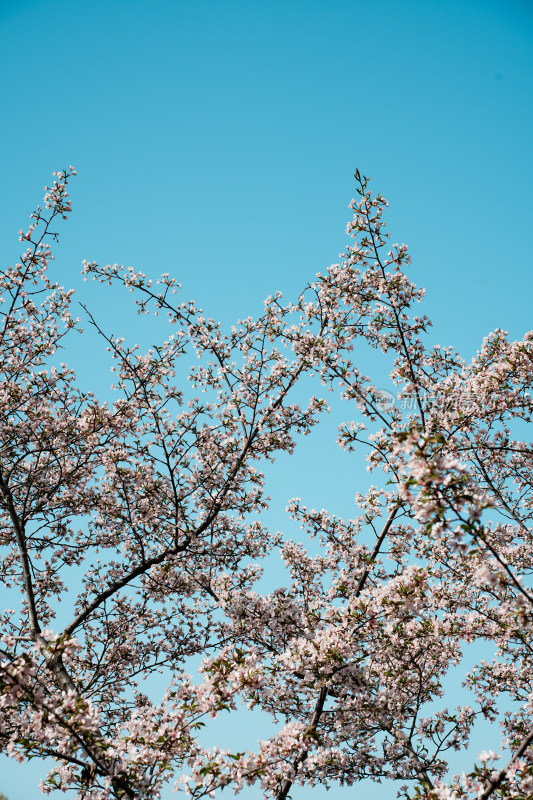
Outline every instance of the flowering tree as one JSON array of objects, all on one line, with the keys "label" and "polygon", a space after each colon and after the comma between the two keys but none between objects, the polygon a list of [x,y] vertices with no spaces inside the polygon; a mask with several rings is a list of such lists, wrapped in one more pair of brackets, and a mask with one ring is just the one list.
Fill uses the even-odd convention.
[{"label": "flowering tree", "polygon": [[[191,304],[174,299],[179,285],[167,274],[154,283],[139,271],[85,262],[85,275],[130,289],[141,313],[168,314],[169,339],[145,353],[96,327],[115,361],[117,399],[111,406],[78,389],[74,373],[56,359],[65,336],[79,325],[69,309],[72,294],[47,278],[56,222],[71,211],[67,190],[74,169],[59,172],[22,239],[27,247],[19,262],[1,275],[1,365],[0,490],[2,581],[14,606],[3,611],[0,677],[0,739],[4,752],[20,761],[37,756],[52,762],[42,790],[73,789],[79,798],[155,798],[168,780],[192,798],[213,797],[219,788],[259,785],[265,798],[288,799],[293,786],[349,785],[365,779],[398,781],[406,798],[533,797],[532,644],[531,446],[519,438],[532,415],[533,333],[512,344],[501,329],[490,335],[469,365],[452,349],[425,345],[429,320],[412,313],[424,293],[406,278],[407,246],[389,245],[382,216],[387,201],[370,193],[367,179],[356,173],[358,195],[347,231],[355,239],[343,257],[288,304],[278,294],[266,300],[262,317],[244,319],[228,333]],[[339,444],[359,457],[367,447],[368,469],[383,477],[365,494],[358,494],[356,515],[350,520],[291,501],[289,511],[305,532],[300,543],[269,531],[260,516],[268,504],[262,464],[294,449],[297,434],[308,434],[326,409],[322,388],[340,392],[355,420],[339,427]],[[235,753],[203,745],[202,728],[211,717],[242,712],[243,706],[260,708],[278,727],[252,751]],[[445,677],[471,643],[481,643],[493,662],[482,660],[463,677],[472,692],[472,705],[447,708]],[[503,739],[496,732],[469,772],[451,779],[448,755],[466,748],[477,718],[501,723]],[[358,369],[354,354],[360,344],[393,357],[392,379],[399,402]],[[278,549],[287,568],[287,581],[270,593],[258,591],[262,560]],[[147,678],[159,670],[170,677],[166,694],[154,701],[143,690]],[[301,379],[315,375],[318,391],[304,408],[298,402]],[[309,538],[319,541],[319,556],[310,554]],[[84,574],[75,600],[67,591]]]}]

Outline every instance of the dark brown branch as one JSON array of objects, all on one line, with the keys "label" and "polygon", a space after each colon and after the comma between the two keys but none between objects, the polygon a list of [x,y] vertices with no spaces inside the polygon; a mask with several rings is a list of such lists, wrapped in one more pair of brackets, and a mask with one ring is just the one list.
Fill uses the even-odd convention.
[{"label": "dark brown branch", "polygon": [[[315,705],[314,712],[310,723],[304,735],[315,735],[317,726],[320,720],[328,693],[328,689],[325,685],[321,689]],[[293,784],[293,779],[285,779],[279,792],[276,796],[276,800],[285,800]],[[306,749],[299,753],[293,764],[294,776],[295,777],[299,767],[306,759],[309,751]]]},{"label": "dark brown branch", "polygon": [[26,545],[26,539],[24,525],[17,513],[11,492],[0,471],[0,490],[2,494],[13,525],[21,561],[25,594],[28,607],[28,614],[30,633],[33,641],[37,641],[41,630],[39,623],[34,590],[32,582],[30,562]]}]

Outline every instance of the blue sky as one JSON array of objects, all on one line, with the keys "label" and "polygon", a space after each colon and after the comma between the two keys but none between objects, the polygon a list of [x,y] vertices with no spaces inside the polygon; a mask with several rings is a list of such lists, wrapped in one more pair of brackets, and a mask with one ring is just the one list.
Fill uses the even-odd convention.
[{"label": "blue sky", "polygon": [[[434,319],[433,342],[455,344],[469,358],[488,331],[503,326],[515,339],[531,328],[531,226],[533,171],[533,3],[522,0],[383,0],[379,3],[345,0],[153,1],[0,0],[1,148],[3,188],[0,223],[3,258],[10,264],[20,252],[17,238],[52,171],[73,163],[78,171],[72,190],[74,212],[65,227],[55,267],[59,281],[76,288],[107,329],[137,335],[127,298],[83,283],[79,277],[81,259],[130,264],[152,275],[169,271],[181,280],[184,294],[227,323],[259,311],[263,297],[278,289],[291,296],[343,250],[355,167],[373,178],[373,186],[389,199],[388,227],[394,240],[408,242],[414,260],[409,274],[429,291],[424,311]],[[105,395],[110,379],[99,350],[90,339],[68,355],[87,387]],[[13,800],[36,800],[32,766],[6,768],[0,787]],[[328,501],[354,481],[343,469],[341,480],[315,483]],[[309,491],[314,477],[303,469],[299,479]]]}]

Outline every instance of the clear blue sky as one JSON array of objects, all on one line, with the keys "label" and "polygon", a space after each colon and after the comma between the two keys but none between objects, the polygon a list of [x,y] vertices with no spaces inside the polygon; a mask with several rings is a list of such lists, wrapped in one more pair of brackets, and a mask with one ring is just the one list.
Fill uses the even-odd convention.
[{"label": "clear blue sky", "polygon": [[[162,1],[0,0],[1,148],[3,189],[0,220],[3,259],[12,263],[20,252],[17,238],[52,171],[74,163],[79,173],[72,187],[74,212],[66,225],[56,264],[58,279],[75,288],[107,327],[118,333],[122,312],[132,336],[136,328],[126,310],[127,298],[101,292],[79,281],[80,259],[131,264],[150,274],[170,271],[209,314],[227,321],[259,311],[263,297],[278,289],[290,296],[337,257],[346,244],[344,233],[356,165],[391,202],[387,223],[395,240],[408,242],[413,258],[412,277],[429,290],[425,310],[435,320],[434,342],[456,345],[470,357],[483,336],[498,325],[518,337],[531,328],[531,231],[533,171],[533,3],[527,0],[334,0]],[[37,800],[32,766],[6,768],[0,787],[13,800]],[[91,349],[79,344],[81,378],[97,391],[109,383],[107,372]]]}]

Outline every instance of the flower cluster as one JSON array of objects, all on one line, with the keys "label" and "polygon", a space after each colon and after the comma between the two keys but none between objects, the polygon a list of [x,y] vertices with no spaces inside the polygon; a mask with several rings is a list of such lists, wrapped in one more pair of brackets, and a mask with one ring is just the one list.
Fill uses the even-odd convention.
[{"label": "flower cluster", "polygon": [[[141,315],[167,315],[170,331],[166,340],[146,351],[106,333],[86,311],[113,361],[116,401],[108,405],[78,388],[74,372],[57,359],[70,331],[79,327],[70,309],[72,293],[48,278],[56,220],[69,217],[71,169],[57,172],[21,241],[26,248],[18,263],[0,274],[0,580],[16,602],[1,612],[0,741],[4,753],[20,761],[37,756],[53,764],[42,790],[73,790],[81,800],[155,799],[169,780],[191,798],[214,797],[224,787],[258,786],[266,798],[286,800],[294,785],[351,785],[364,780],[401,780],[407,797],[441,800],[531,797],[533,789],[533,688],[531,677],[533,510],[532,448],[523,431],[532,418],[533,332],[512,343],[503,330],[492,332],[469,365],[452,347],[427,347],[428,318],[415,312],[425,293],[404,272],[411,261],[406,244],[390,244],[383,217],[387,202],[357,171],[348,246],[339,263],[318,274],[292,303],[271,295],[258,319],[244,318],[228,331],[179,294],[180,286],[168,273],[154,281],[135,269],[84,261],[84,276],[129,290]],[[376,483],[356,495],[352,520],[293,499],[286,510],[303,532],[299,541],[269,530],[262,515],[269,505],[266,464],[293,453],[299,436],[312,434],[325,411],[344,402],[348,421],[338,427],[338,443],[355,457],[364,452]],[[206,745],[203,730],[215,717],[245,713],[247,707],[264,713],[273,732],[237,750]],[[501,726],[491,741],[504,766],[495,768],[496,752],[483,751],[470,772],[449,779],[454,753],[467,748],[479,718]],[[462,664],[466,644],[486,645],[493,661],[481,660],[463,675],[469,701],[454,709],[446,704],[446,676]],[[403,404],[384,402],[381,374],[364,375],[356,356],[369,348],[383,357]],[[150,678],[162,672],[170,684],[163,697],[149,696]],[[80,591],[74,599],[68,589],[82,572]],[[277,580],[265,566],[280,558]],[[321,396],[325,388],[339,396],[330,404]]]}]

